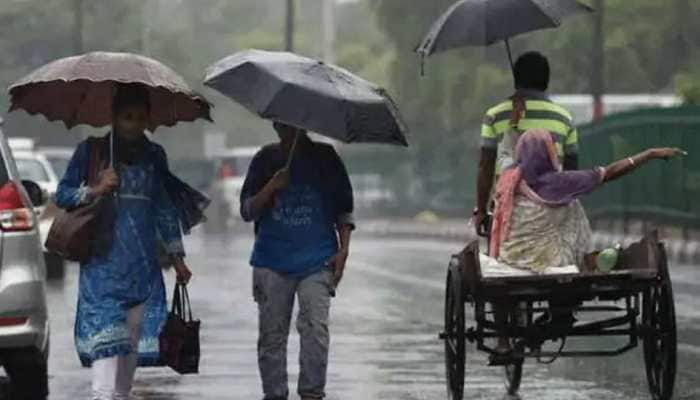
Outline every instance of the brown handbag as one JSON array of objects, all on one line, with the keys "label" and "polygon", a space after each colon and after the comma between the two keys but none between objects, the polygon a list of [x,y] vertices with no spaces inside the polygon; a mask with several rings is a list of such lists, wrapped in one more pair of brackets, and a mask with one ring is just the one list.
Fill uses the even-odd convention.
[{"label": "brown handbag", "polygon": [[[105,196],[99,196],[90,203],[70,210],[60,210],[54,220],[49,231],[46,241],[45,246],[48,251],[54,253],[67,260],[83,263],[88,262],[94,253],[98,232],[104,221],[105,210],[110,199]],[[102,157],[102,141],[95,139],[88,141],[90,149],[88,172],[86,184],[91,185],[97,181],[99,173],[106,165]]]}]

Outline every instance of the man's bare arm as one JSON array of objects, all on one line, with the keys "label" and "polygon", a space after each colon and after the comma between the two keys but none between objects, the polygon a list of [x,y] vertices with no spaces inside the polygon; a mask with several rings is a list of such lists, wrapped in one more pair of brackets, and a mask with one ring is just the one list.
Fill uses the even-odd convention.
[{"label": "man's bare arm", "polygon": [[497,154],[497,149],[482,148],[480,154],[480,158],[478,171],[477,188],[477,211],[480,212],[486,213],[488,209],[488,204],[495,174],[495,170]]}]

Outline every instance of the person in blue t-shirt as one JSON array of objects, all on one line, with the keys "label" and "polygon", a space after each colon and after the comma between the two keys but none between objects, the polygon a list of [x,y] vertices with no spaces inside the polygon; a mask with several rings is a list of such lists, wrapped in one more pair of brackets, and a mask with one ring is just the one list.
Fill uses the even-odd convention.
[{"label": "person in blue t-shirt", "polygon": [[328,320],[331,297],[342,278],[349,252],[351,232],[354,228],[353,215],[353,191],[345,166],[332,146],[312,141],[303,130],[277,122],[273,126],[281,142],[266,146],[257,153],[249,168],[241,194],[241,215],[246,222],[255,222],[255,242],[250,262],[254,269],[253,277],[254,297],[259,309],[258,361],[265,400],[287,399],[289,393],[286,366],[286,350],[295,295],[299,302],[297,325],[301,341],[298,392],[303,400],[324,398],[329,342]]}]

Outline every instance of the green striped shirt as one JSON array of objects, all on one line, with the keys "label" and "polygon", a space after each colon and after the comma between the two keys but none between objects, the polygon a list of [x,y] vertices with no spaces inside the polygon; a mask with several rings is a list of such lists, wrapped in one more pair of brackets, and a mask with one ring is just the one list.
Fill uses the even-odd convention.
[{"label": "green striped shirt", "polygon": [[571,113],[563,107],[550,101],[544,93],[533,91],[519,91],[516,95],[522,96],[525,100],[525,111],[517,126],[512,126],[511,121],[513,109],[513,103],[510,99],[493,107],[487,111],[482,126],[481,135],[482,147],[498,149],[499,153],[497,167],[498,173],[513,162],[514,147],[520,134],[530,129],[545,129],[551,133],[556,145],[558,154],[562,160],[566,154],[576,154],[578,149],[578,134]]}]

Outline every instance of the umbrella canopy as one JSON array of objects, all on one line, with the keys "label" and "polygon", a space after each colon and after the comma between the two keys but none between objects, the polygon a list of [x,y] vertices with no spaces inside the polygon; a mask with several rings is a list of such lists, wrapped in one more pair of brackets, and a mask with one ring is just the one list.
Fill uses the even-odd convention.
[{"label": "umbrella canopy", "polygon": [[181,121],[193,121],[199,118],[210,120],[210,103],[203,97],[192,91],[183,78],[171,69],[158,61],[139,55],[127,53],[94,52],[87,54],[60,59],[39,68],[11,85],[8,91],[11,97],[11,111],[22,109],[33,115],[41,114],[51,121],[62,120],[68,129],[80,124],[86,124],[96,127],[106,126],[112,123],[112,99],[119,83],[139,83],[147,87],[150,95],[151,112],[148,130],[153,131],[159,126],[172,126]]},{"label": "umbrella canopy", "polygon": [[260,117],[281,122],[321,134],[347,143],[354,142],[386,143],[407,146],[405,135],[407,130],[391,97],[381,88],[339,67],[287,52],[273,52],[257,50],[247,50],[232,55],[217,62],[208,68],[204,84],[229,97]]},{"label": "umbrella canopy", "polygon": [[564,18],[577,13],[594,11],[591,7],[576,0],[461,0],[455,4],[433,24],[429,32],[416,51],[424,57],[447,50],[467,46],[487,46],[499,41],[506,41],[510,38],[523,33],[560,26]]}]

